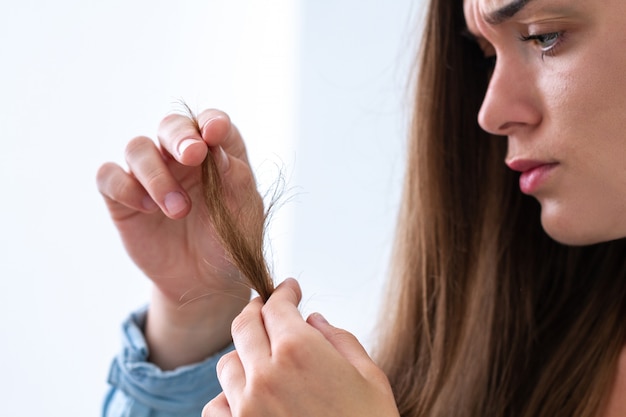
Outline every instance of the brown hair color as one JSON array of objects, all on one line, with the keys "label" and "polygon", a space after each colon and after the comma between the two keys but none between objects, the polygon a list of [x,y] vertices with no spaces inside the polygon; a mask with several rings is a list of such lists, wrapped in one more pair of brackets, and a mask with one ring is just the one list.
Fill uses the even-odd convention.
[{"label": "brown hair color", "polygon": [[214,160],[212,152],[208,152],[202,167],[202,180],[204,192],[204,201],[207,206],[211,222],[222,245],[229,259],[245,278],[249,286],[257,292],[263,301],[267,301],[275,288],[263,249],[265,225],[268,214],[267,210],[263,219],[254,219],[248,227],[242,227],[237,220],[239,216],[227,207],[224,196],[225,191],[220,173]]},{"label": "brown hair color", "polygon": [[[224,184],[213,154],[214,149],[210,149],[202,165],[202,179],[204,203],[207,207],[210,223],[225,252],[229,262],[233,264],[245,279],[244,283],[257,292],[263,301],[267,301],[274,290],[274,285],[269,267],[265,257],[264,248],[265,233],[267,220],[280,192],[275,192],[262,217],[256,216],[254,211],[240,212],[227,204],[229,190]],[[194,113],[185,102],[180,101],[181,113],[190,118],[195,124],[199,133],[201,131]]]},{"label": "brown hair color", "polygon": [[481,417],[490,416],[549,417],[560,416],[596,417],[614,380],[617,359],[626,341],[626,246],[625,239],[586,247],[568,247],[552,241],[540,227],[540,208],[536,201],[519,193],[517,176],[503,165],[507,140],[481,132],[476,119],[490,76],[480,49],[464,35],[465,25],[461,0],[431,0],[426,18],[418,70],[412,131],[408,148],[408,160],[388,294],[382,313],[376,358],[390,379],[402,417]]}]

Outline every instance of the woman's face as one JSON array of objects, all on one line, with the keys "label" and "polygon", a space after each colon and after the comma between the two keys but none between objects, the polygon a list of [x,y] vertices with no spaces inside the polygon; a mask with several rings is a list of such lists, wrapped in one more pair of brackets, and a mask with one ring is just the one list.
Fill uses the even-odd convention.
[{"label": "woman's face", "polygon": [[497,57],[491,80],[478,117],[481,127],[487,131],[508,138],[507,166],[521,173],[520,186],[522,191],[537,198],[542,208],[542,224],[547,233],[557,240],[569,244],[586,244],[626,237],[626,0],[464,0],[464,12],[469,31],[474,34],[486,55]]}]

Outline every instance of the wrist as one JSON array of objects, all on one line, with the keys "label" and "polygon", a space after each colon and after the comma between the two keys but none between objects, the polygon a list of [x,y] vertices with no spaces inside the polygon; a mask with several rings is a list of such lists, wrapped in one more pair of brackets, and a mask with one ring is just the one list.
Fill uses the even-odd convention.
[{"label": "wrist", "polygon": [[152,293],[152,298],[147,314],[145,330],[145,336],[149,349],[149,361],[155,364],[164,370],[174,369],[180,366],[199,362],[226,347],[231,341],[231,322],[239,314],[250,298],[250,290],[242,286],[238,287],[236,291],[218,291],[185,303],[165,293],[155,286]]}]

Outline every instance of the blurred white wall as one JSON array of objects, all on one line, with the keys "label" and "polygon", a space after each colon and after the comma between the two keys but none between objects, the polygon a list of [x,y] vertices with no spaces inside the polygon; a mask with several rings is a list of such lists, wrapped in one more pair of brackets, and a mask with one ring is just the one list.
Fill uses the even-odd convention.
[{"label": "blurred white wall", "polygon": [[412,62],[415,48],[415,25],[420,2],[408,0],[343,0],[302,1],[299,51],[300,87],[296,143],[295,184],[300,192],[294,211],[294,234],[291,260],[293,271],[302,281],[304,292],[303,311],[308,312],[319,310],[334,324],[352,330],[367,347],[372,343],[371,330],[374,323],[383,281],[386,275],[399,198],[404,159],[403,149],[408,121],[407,91],[409,66]]},{"label": "blurred white wall", "polygon": [[406,73],[412,56],[414,7],[409,0],[340,0],[233,0],[133,1],[23,0],[3,3],[0,24],[0,317],[0,416],[99,416],[109,362],[119,347],[118,326],[127,313],[148,300],[149,285],[125,254],[95,186],[94,175],[100,163],[110,160],[122,163],[126,141],[139,134],[153,136],[159,121],[181,97],[197,110],[212,106],[226,110],[244,133],[263,189],[269,187],[280,164],[292,188],[293,199],[277,212],[271,230],[276,277],[297,276],[306,292],[302,312],[322,311],[333,323],[352,330],[368,345],[393,232],[403,160]]}]

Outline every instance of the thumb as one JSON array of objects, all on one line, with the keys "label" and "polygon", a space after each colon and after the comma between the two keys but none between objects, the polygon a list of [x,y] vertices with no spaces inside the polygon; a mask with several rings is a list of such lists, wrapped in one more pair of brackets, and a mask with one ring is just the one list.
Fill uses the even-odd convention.
[{"label": "thumb", "polygon": [[319,313],[313,313],[307,319],[307,323],[318,330],[335,349],[350,363],[365,376],[370,368],[375,365],[367,353],[365,349],[354,335],[347,331],[333,326]]}]

